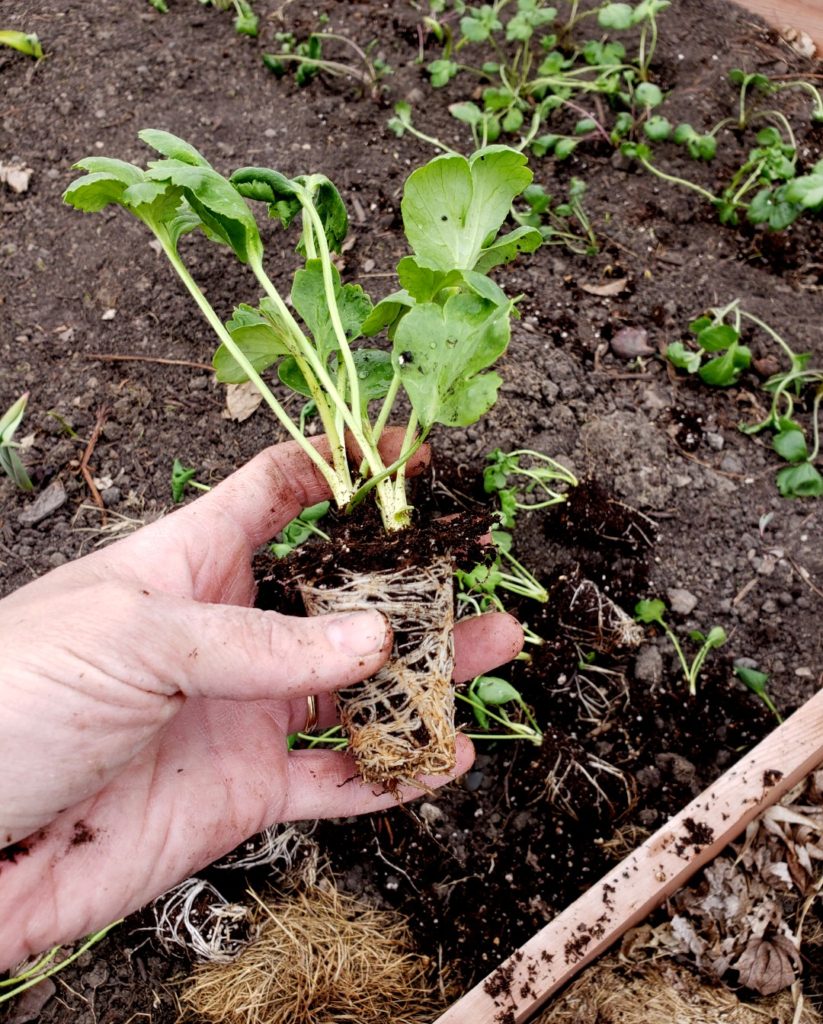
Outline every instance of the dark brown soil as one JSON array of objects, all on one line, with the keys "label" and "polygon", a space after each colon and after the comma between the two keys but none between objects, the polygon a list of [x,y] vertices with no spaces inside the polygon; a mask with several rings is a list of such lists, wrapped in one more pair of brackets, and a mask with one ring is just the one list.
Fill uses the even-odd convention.
[{"label": "dark brown soil", "polygon": [[[435,489],[476,502],[487,451],[527,447],[562,456],[585,482],[569,504],[550,515],[521,516],[516,553],[553,593],[547,606],[511,605],[548,643],[509,671],[546,731],[544,744],[478,744],[478,760],[464,780],[409,812],[321,824],[315,833],[348,890],[410,914],[424,950],[447,966],[456,991],[470,985],[595,880],[613,860],[701,789],[775,724],[733,675],[734,660],[746,658],[770,675],[769,690],[785,715],[814,693],[822,673],[823,500],[786,501],[775,490],[776,457],[766,441],[742,436],[736,424],[756,417],[764,396],[754,375],[721,392],[676,377],[658,355],[626,362],[609,345],[621,327],[644,327],[655,353],[686,334],[686,324],[706,308],[735,298],[823,363],[821,223],[807,220],[776,236],[721,227],[697,198],[635,171],[604,144],[590,144],[563,164],[534,160],[535,178],[561,197],[572,174],[586,179],[586,205],[602,248],[593,258],[546,247],[497,275],[510,294],[524,294],[495,410],[477,427],[434,434]],[[66,488],[66,503],[35,526],[19,519],[35,500],[0,480],[0,594],[90,549],[136,521],[148,522],[169,509],[172,459],[197,467],[200,481],[215,482],[281,434],[261,410],[242,424],[223,419],[224,396],[207,371],[214,343],[182,288],[150,246],[144,229],[118,212],[84,217],[60,203],[74,161],[93,152],[144,162],[138,129],[164,127],[193,141],[223,172],[247,163],[274,165],[289,175],[318,170],[333,178],[354,215],[342,273],[378,298],[395,286],[390,272],[405,249],[399,218],[400,189],[407,172],[433,154],[420,142],[387,129],[392,101],[409,99],[421,127],[467,152],[470,139],[446,111],[461,89],[431,92],[417,58],[419,12],[407,4],[256,1],[263,28],[258,42],[233,34],[230,17],[190,0],[170,0],[167,16],[143,3],[4,0],[1,26],[38,32],[49,58],[38,64],[0,48],[0,162],[26,164],[34,174],[21,195],[0,184],[0,411],[28,389],[24,458],[40,490],[56,479]],[[705,128],[729,113],[735,97],[725,75],[734,66],[778,75],[810,68],[754,17],[721,0],[679,0],[663,16],[653,78],[671,92],[665,113]],[[56,981],[56,993],[38,1014],[43,1022],[171,1021],[175,1002],[164,982],[186,968],[161,952],[139,919],[127,922]],[[730,638],[707,662],[695,698],[690,698],[669,642],[651,630],[637,654],[608,649],[590,661],[592,621],[571,614],[570,582],[585,579],[630,613],[637,599],[687,591],[697,600],[692,610],[668,616],[679,636],[721,624]],[[331,28],[375,49],[395,69],[376,98],[343,79],[316,81],[305,89],[271,75],[259,59],[277,30],[306,34],[323,11]],[[221,315],[256,295],[248,279],[215,246],[185,241],[192,267]],[[784,106],[797,125],[803,165],[820,160],[823,129],[806,124],[804,100]],[[105,532],[78,466],[103,409],[107,412],[89,464],[109,512]],[[731,156],[697,169],[672,151],[670,168],[714,184],[728,176]],[[284,290],[295,258],[282,236],[272,235],[270,273]],[[613,296],[593,295],[587,288],[625,278]],[[751,339],[757,358],[771,354],[760,335]],[[95,841],[79,822],[78,843]]]}]

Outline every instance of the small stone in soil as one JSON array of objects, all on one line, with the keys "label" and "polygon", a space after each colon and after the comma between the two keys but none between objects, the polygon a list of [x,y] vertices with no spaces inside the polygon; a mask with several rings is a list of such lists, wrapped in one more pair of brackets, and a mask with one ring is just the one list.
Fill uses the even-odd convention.
[{"label": "small stone in soil", "polygon": [[23,510],[19,516],[19,522],[25,526],[33,526],[41,522],[61,507],[67,501],[67,495],[62,482],[58,478],[38,496],[34,503]]},{"label": "small stone in soil", "polygon": [[670,608],[673,613],[681,615],[688,615],[697,607],[698,600],[696,596],[687,590],[679,588],[672,588],[667,590],[667,596]]}]

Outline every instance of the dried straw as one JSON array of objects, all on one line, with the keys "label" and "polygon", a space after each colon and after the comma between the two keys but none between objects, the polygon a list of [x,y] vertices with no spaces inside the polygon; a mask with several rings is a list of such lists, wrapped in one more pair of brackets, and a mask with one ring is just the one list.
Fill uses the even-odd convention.
[{"label": "dried straw", "polygon": [[374,909],[326,883],[269,903],[255,897],[260,908],[260,936],[230,964],[208,964],[197,967],[181,996],[184,1020],[230,1024],[381,1024],[428,1024],[444,1007],[429,983],[430,961],[414,952],[409,927],[399,915]]},{"label": "dried straw", "polygon": [[631,1024],[821,1024],[823,1018],[805,1001],[797,1013],[792,995],[787,989],[774,996],[743,1003],[729,988],[705,986],[689,969],[667,959],[639,964],[622,965],[616,953],[597,962],[577,979],[534,1020],[533,1024],[582,1024],[588,1022]]}]

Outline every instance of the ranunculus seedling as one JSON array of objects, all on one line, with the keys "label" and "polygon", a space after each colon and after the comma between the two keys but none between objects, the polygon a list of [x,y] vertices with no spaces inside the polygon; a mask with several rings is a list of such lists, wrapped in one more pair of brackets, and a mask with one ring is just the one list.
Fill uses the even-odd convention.
[{"label": "ranunculus seedling", "polygon": [[[762,331],[779,347],[789,363],[788,370],[773,375],[763,386],[773,396],[768,416],[756,424],[741,424],[740,431],[755,434],[767,429],[775,432],[772,441],[774,451],[790,464],[778,472],[776,482],[781,495],[790,498],[817,497],[823,495],[823,476],[815,466],[820,453],[820,407],[823,402],[823,371],[809,366],[810,354],[795,353],[779,333],[758,317],[742,309],[738,299],[723,307],[710,310],[708,315],[697,318],[688,326],[697,341],[698,349],[688,348],[682,341],[668,345],[666,355],[672,365],[691,374],[698,373],[704,382],[716,386],[735,384],[743,371],[748,368],[751,358],[749,349],[738,342],[744,319]],[[811,406],[811,423],[812,443],[810,448],[803,426],[794,418],[796,399],[806,391],[814,391]],[[704,363],[706,353],[722,353]]]},{"label": "ranunculus seedling", "polygon": [[32,491],[33,485],[17,452],[18,444],[13,440],[24,416],[28,398],[28,392],[18,398],[0,418],[0,467],[22,491]]},{"label": "ranunculus seedling", "polygon": [[45,56],[37,34],[13,30],[0,30],[0,44],[14,49],[26,55],[31,56],[39,60]]},{"label": "ranunculus seedling", "polygon": [[[85,174],[68,187],[64,200],[82,211],[96,211],[119,204],[147,226],[220,340],[214,361],[219,381],[252,381],[282,427],[317,468],[339,509],[351,510],[373,492],[387,534],[409,528],[412,511],[405,488],[405,464],[436,425],[469,426],[493,406],[502,380],[492,367],[508,347],[514,304],[487,274],[541,244],[540,231],[526,225],[501,233],[513,201],[532,179],[525,155],[503,146],[489,146],[468,157],[447,153],[412,172],[405,183],[401,211],[411,252],[396,268],[401,288],[375,305],[360,285],[343,281],[332,257],[346,239],[349,218],[334,183],[319,173],[291,177],[268,167],[243,167],[226,178],[190,144],[165,131],[143,130],[139,137],[160,154],[147,168],[97,155],[78,162]],[[339,590],[306,584],[304,598],[311,612],[368,606],[381,609],[395,625],[396,655],[368,687],[340,695],[341,717],[363,777],[392,788],[416,774],[448,771],[454,763],[453,692],[451,682],[452,565],[442,555],[431,566],[387,572],[364,582],[346,570]],[[251,271],[263,293],[257,305],[239,304],[227,323],[220,319],[187,267],[178,247],[182,235],[200,229],[209,240],[224,244]],[[263,203],[270,218],[286,229],[296,227],[302,266],[294,274],[288,303],[267,275],[261,231],[247,201]],[[281,383],[313,402],[330,446],[329,461],[311,445],[262,375],[275,369]],[[377,445],[402,390],[412,407],[400,456],[387,465]],[[344,441],[347,431],[360,449],[361,463],[351,466]],[[385,332],[390,340],[382,346],[366,341]],[[416,661],[407,651],[419,643],[424,652]],[[411,627],[412,609],[422,620]]]},{"label": "ranunculus seedling", "polygon": [[689,687],[690,696],[696,695],[698,678],[704,662],[710,651],[725,644],[727,636],[723,627],[715,626],[705,635],[698,631],[692,631],[689,635],[691,640],[701,645],[690,663],[676,634],[665,620],[666,606],[661,599],[640,600],[635,607],[635,618],[639,623],[658,625],[672,643]]}]

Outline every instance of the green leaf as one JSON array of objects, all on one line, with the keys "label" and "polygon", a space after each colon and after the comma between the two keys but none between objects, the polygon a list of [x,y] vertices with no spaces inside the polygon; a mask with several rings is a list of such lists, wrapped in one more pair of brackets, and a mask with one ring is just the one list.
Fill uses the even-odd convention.
[{"label": "green leaf", "polygon": [[198,471],[194,468],[186,468],[179,459],[174,459],[171,474],[171,490],[173,503],[177,504],[183,502],[185,487],[196,475]]},{"label": "green leaf", "polygon": [[700,366],[702,357],[700,352],[689,349],[681,342],[677,341],[668,345],[666,351],[666,356],[669,360],[676,368],[684,370],[689,373],[696,373]]},{"label": "green leaf", "polygon": [[145,143],[166,157],[194,166],[209,167],[211,166],[199,152],[196,148],[173,134],[163,130],[149,129],[144,129],[138,132],[138,137]]},{"label": "green leaf", "polygon": [[634,24],[633,20],[634,10],[628,3],[608,3],[598,10],[597,15],[598,24],[603,28],[613,30],[623,30],[631,28]]},{"label": "green leaf", "polygon": [[272,169],[251,166],[238,169],[231,175],[230,182],[242,196],[253,200],[265,202],[268,208],[268,213],[271,218],[279,221],[287,229],[302,208],[298,194],[299,183],[291,180],[281,173]]},{"label": "green leaf", "polygon": [[543,238],[539,230],[528,226],[522,226],[502,236],[483,249],[474,266],[476,272],[484,274],[495,267],[512,261],[521,253],[529,253],[535,251],[542,243]]},{"label": "green leaf", "polygon": [[458,270],[447,271],[437,270],[419,266],[414,257],[409,256],[402,259],[397,266],[397,272],[399,283],[413,299],[419,302],[433,301],[442,289],[452,287],[460,282],[462,273]]},{"label": "green leaf", "polygon": [[457,63],[451,60],[445,59],[438,59],[427,65],[427,70],[430,76],[431,87],[438,88],[445,86],[450,80],[456,76],[459,71],[459,67]]},{"label": "green leaf", "polygon": [[474,102],[463,102],[461,103],[454,103],[449,106],[449,111],[453,117],[462,122],[476,127],[481,121],[483,117],[483,113],[479,107]]},{"label": "green leaf", "polygon": [[823,169],[808,175],[799,176],[786,185],[786,199],[790,202],[795,203],[805,209],[812,209],[817,210],[823,208]]},{"label": "green leaf", "polygon": [[97,171],[80,177],[70,184],[63,194],[63,199],[66,203],[83,212],[97,212],[111,204],[123,205],[122,197],[128,185],[121,177],[104,171]]},{"label": "green leaf", "polygon": [[[332,322],[325,289],[321,260],[308,260],[304,269],[297,270],[294,275],[291,293],[292,303],[313,336],[316,349],[324,365],[333,351],[337,351],[339,346]],[[359,285],[350,284],[341,285],[340,274],[332,264],[331,269],[335,296],[345,337],[350,342],[361,335],[363,323],[372,311],[371,300]]]},{"label": "green leaf", "polygon": [[392,358],[423,429],[428,430],[435,422],[453,426],[467,426],[475,422],[494,404],[501,381],[497,373],[481,373],[506,350],[510,335],[509,310],[471,293],[451,296],[442,307],[433,303],[417,304],[400,322],[395,335]]},{"label": "green leaf", "polygon": [[365,411],[369,401],[385,398],[394,377],[395,373],[390,352],[382,350],[361,348],[354,351],[353,357],[358,377],[362,409]]},{"label": "green leaf", "polygon": [[508,133],[513,133],[519,131],[523,124],[524,120],[524,116],[521,110],[516,107],[512,107],[504,116],[502,122],[502,130]]},{"label": "green leaf", "polygon": [[462,279],[471,291],[501,307],[511,308],[510,301],[503,290],[492,280],[479,271],[462,271]]},{"label": "green leaf", "polygon": [[472,691],[484,705],[496,706],[511,702],[522,703],[522,697],[518,690],[507,681],[499,677],[489,676],[483,676],[472,686]]},{"label": "green leaf", "polygon": [[[282,324],[276,310],[268,299],[264,299],[259,310],[245,304],[238,306],[226,326],[233,339],[259,374],[291,350],[288,344],[289,330]],[[241,383],[248,379],[246,374],[222,343],[212,357],[218,381],[226,383]]]},{"label": "green leaf", "polygon": [[767,683],[769,678],[769,674],[744,666],[735,665],[734,668],[734,674],[753,692],[759,696],[765,693]]},{"label": "green leaf", "polygon": [[253,37],[257,37],[258,31],[259,20],[257,16],[253,11],[249,0],[235,0],[236,4],[236,14],[234,23],[235,31],[239,34]]},{"label": "green leaf", "polygon": [[565,137],[561,137],[557,142],[554,148],[554,154],[557,160],[563,160],[569,157],[577,147],[579,140]]},{"label": "green leaf", "polygon": [[803,462],[795,465],[786,467],[777,474],[776,481],[781,496],[790,498],[801,497],[820,497],[823,493],[823,477],[810,462]]},{"label": "green leaf", "polygon": [[663,94],[659,87],[649,82],[642,82],[636,87],[634,95],[636,102],[645,109],[650,109],[660,105],[663,101]]},{"label": "green leaf", "polygon": [[711,628],[705,639],[705,645],[711,649],[715,649],[724,645],[727,639],[726,631],[722,627],[716,626]]},{"label": "green leaf", "polygon": [[634,613],[635,619],[641,623],[650,624],[657,623],[662,625],[664,616],[666,611],[666,607],[663,601],[658,599],[640,600],[635,606]]},{"label": "green leaf", "polygon": [[387,296],[375,305],[361,327],[362,336],[373,337],[386,328],[391,336],[396,325],[409,309],[415,305],[415,301],[406,290],[399,290]]},{"label": "green leaf", "polygon": [[709,361],[701,366],[698,373],[703,382],[713,386],[724,387],[735,383],[739,378],[743,370],[747,368],[750,363],[751,355],[748,349],[733,343],[724,354]]},{"label": "green leaf", "polygon": [[655,115],[647,120],[644,124],[643,129],[647,137],[653,141],[665,141],[669,139],[673,130],[671,122],[666,118],[660,115]]},{"label": "green leaf", "polygon": [[[419,265],[438,270],[475,269],[484,253],[490,246],[507,216],[513,200],[531,182],[532,176],[523,154],[503,146],[491,146],[477,152],[469,160],[459,155],[441,155],[412,173],[406,181],[401,207],[406,235]],[[516,241],[525,252],[539,244],[522,232]],[[483,261],[482,269],[486,270],[503,260]]]},{"label": "green leaf", "polygon": [[805,462],[808,458],[808,451],[804,432],[799,426],[792,424],[774,435],[772,443],[775,451],[785,460],[791,463]]},{"label": "green leaf", "polygon": [[482,93],[485,111],[502,111],[507,109],[515,100],[515,95],[509,88],[487,87]]},{"label": "green leaf", "polygon": [[26,55],[35,57],[37,59],[42,59],[44,55],[41,44],[36,34],[12,30],[0,30],[0,44],[14,49]]},{"label": "green leaf", "polygon": [[288,356],[279,363],[277,369],[278,377],[282,383],[288,387],[293,391],[305,397],[311,398],[312,393],[303,373],[294,357]]},{"label": "green leaf", "polygon": [[[313,203],[321,221],[329,248],[339,253],[348,233],[348,216],[345,205],[335,185],[323,175],[313,175],[307,178],[298,178],[297,182],[304,182],[311,193]],[[298,252],[303,253],[302,245],[298,247]]]},{"label": "green leaf", "polygon": [[711,323],[710,325],[702,328],[697,332],[697,342],[706,352],[714,352],[723,350],[734,344],[739,338],[739,332],[730,325],[719,323]]},{"label": "green leaf", "polygon": [[188,202],[212,236],[230,246],[241,262],[248,263],[250,259],[262,259],[262,246],[256,222],[243,198],[227,179],[208,166],[194,165],[172,158],[151,162],[147,176],[153,181],[169,181],[181,189]]},{"label": "green leaf", "polygon": [[0,470],[6,473],[19,489],[28,492],[33,489],[33,485],[16,450],[17,446],[13,438],[23,419],[28,399],[28,393],[24,393],[12,404],[0,418]]}]

